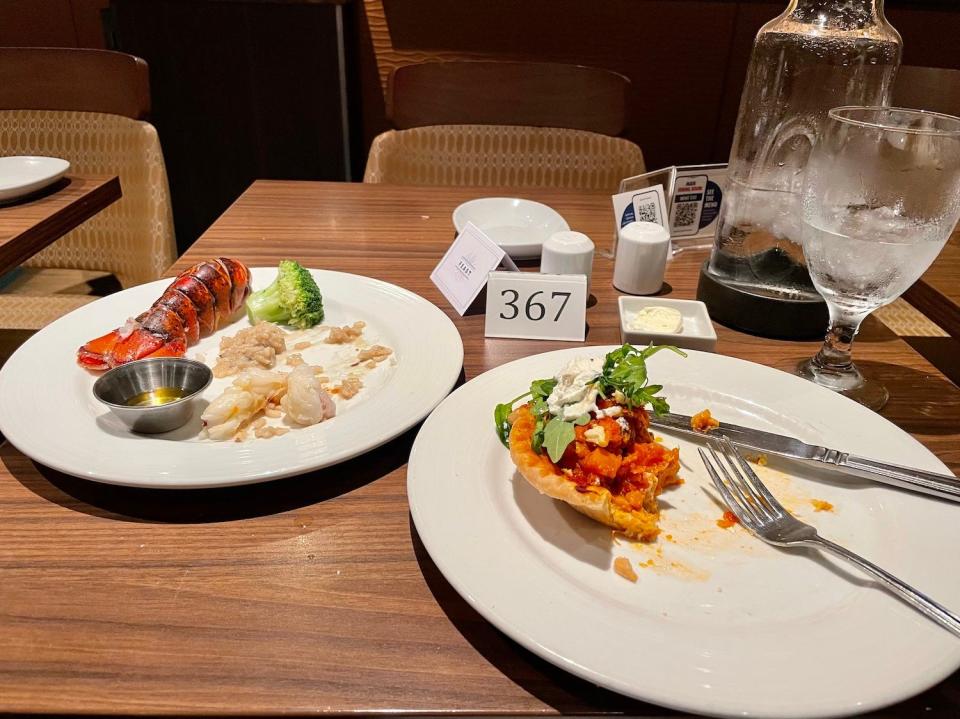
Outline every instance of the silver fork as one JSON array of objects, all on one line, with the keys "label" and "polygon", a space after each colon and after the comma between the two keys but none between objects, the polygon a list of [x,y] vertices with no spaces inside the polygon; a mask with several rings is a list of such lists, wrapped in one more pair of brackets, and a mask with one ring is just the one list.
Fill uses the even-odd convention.
[{"label": "silver fork", "polygon": [[722,462],[711,442],[708,446],[710,456],[701,448],[699,452],[716,488],[729,508],[745,528],[767,543],[779,546],[814,545],[848,560],[876,578],[912,606],[956,635],[960,637],[960,617],[881,568],[841,546],[819,536],[815,528],[795,518],[776,500],[732,443],[725,437],[718,440],[727,462]]}]

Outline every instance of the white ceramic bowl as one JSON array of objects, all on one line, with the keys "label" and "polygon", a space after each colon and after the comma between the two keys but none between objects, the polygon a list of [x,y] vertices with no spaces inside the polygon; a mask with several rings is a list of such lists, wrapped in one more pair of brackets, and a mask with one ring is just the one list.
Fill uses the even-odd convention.
[{"label": "white ceramic bowl", "polygon": [[12,156],[10,157],[0,157],[0,202],[10,201],[37,191],[51,184],[61,178],[70,168],[70,162],[59,158],[36,156]]},{"label": "white ceramic bowl", "polygon": [[[666,344],[688,349],[714,352],[717,342],[717,336],[704,303],[699,301],[674,299],[661,297],[620,296],[618,300],[622,341],[635,345]],[[659,333],[636,330],[629,327],[631,317],[643,307],[670,307],[679,311],[683,319],[683,325],[680,333]]]},{"label": "white ceramic bowl", "polygon": [[475,199],[462,204],[453,211],[453,221],[458,233],[462,231],[467,222],[471,222],[485,233],[514,259],[539,258],[543,243],[554,232],[570,230],[569,226],[562,216],[552,208],[539,202],[517,198],[489,197]]}]

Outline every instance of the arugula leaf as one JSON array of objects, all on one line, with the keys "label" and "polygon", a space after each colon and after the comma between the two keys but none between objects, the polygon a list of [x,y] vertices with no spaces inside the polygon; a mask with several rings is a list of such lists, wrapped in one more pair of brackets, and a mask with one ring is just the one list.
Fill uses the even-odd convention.
[{"label": "arugula leaf", "polygon": [[639,407],[649,403],[658,415],[669,410],[666,399],[654,396],[662,389],[662,385],[648,385],[646,359],[662,349],[669,349],[685,357],[685,353],[675,347],[666,345],[660,346],[651,345],[641,351],[627,343],[606,355],[600,380],[601,387],[604,392],[620,392],[629,406]]},{"label": "arugula leaf", "polygon": [[546,400],[542,397],[538,397],[531,403],[531,410],[535,418],[535,424],[533,434],[531,440],[531,446],[534,452],[539,453],[543,443],[544,437],[545,417],[548,417],[548,408]]},{"label": "arugula leaf", "polygon": [[544,443],[550,460],[555,463],[560,460],[569,444],[575,440],[575,430],[573,422],[568,422],[558,418],[553,418],[546,425],[544,429]]},{"label": "arugula leaf", "polygon": [[641,357],[645,360],[654,354],[662,350],[667,349],[673,351],[686,359],[687,354],[675,346],[667,345],[652,345],[652,344],[640,352]]},{"label": "arugula leaf", "polygon": [[538,452],[543,440],[543,430],[544,424],[543,417],[548,411],[546,401],[558,381],[552,378],[532,381],[530,391],[507,402],[496,405],[494,411],[495,430],[499,439],[504,446],[509,448],[509,436],[511,429],[509,418],[516,403],[529,396],[533,399],[531,410],[537,418],[537,422],[532,443],[534,450]]},{"label": "arugula leaf", "polygon": [[545,425],[543,416],[538,416],[536,419],[534,430],[531,440],[531,448],[535,453],[539,454],[543,445],[544,439]]},{"label": "arugula leaf", "polygon": [[557,383],[558,380],[551,378],[532,381],[530,388],[530,393],[534,399],[541,398],[545,400],[551,394]]},{"label": "arugula leaf", "polygon": [[661,415],[669,412],[669,406],[666,400],[662,397],[651,396],[648,400],[656,415]]},{"label": "arugula leaf", "polygon": [[529,392],[521,395],[508,402],[496,405],[494,411],[495,430],[499,439],[504,446],[509,448],[509,436],[511,429],[511,425],[509,421],[509,415],[512,413],[514,404],[529,395]]},{"label": "arugula leaf", "polygon": [[590,414],[584,414],[571,421],[566,421],[559,418],[553,418],[544,426],[543,421],[543,416],[538,417],[538,422],[531,448],[538,454],[544,442],[548,442],[547,448],[551,461],[557,462],[563,455],[567,447],[575,438],[575,426],[587,425],[591,420]]},{"label": "arugula leaf", "polygon": [[509,437],[511,426],[508,419],[513,408],[511,403],[497,404],[494,411],[495,428],[498,438],[505,447],[509,447]]}]

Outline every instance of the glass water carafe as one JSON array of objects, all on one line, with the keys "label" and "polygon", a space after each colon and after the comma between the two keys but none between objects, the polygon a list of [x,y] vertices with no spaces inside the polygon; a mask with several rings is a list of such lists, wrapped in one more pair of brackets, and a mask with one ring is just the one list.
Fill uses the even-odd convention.
[{"label": "glass water carafe", "polygon": [[[882,0],[792,0],[784,13],[762,27],[755,40],[741,100],[735,135],[729,161],[728,184],[718,222],[718,233],[705,274],[717,285],[768,301],[761,324],[778,321],[770,315],[769,301],[809,301],[820,307],[820,299],[810,280],[801,251],[797,203],[807,157],[829,109],[844,105],[888,105],[893,81],[900,60],[902,40],[883,15]],[[752,327],[749,315],[762,310],[710,295],[704,297],[716,319],[725,322],[727,313],[747,314],[726,323],[764,334],[761,327]],[[783,328],[782,336],[790,336],[789,326]]]}]

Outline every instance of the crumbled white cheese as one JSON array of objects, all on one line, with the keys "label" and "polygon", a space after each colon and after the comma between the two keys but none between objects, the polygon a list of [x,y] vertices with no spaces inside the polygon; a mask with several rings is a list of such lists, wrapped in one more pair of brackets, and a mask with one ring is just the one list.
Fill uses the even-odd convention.
[{"label": "crumbled white cheese", "polygon": [[630,317],[628,323],[628,328],[632,330],[670,334],[681,333],[683,326],[683,317],[677,309],[671,307],[655,306],[648,306],[642,308]]},{"label": "crumbled white cheese", "polygon": [[593,443],[599,447],[603,447],[607,446],[608,442],[604,428],[601,425],[597,425],[590,428],[584,432],[584,439],[589,442]]},{"label": "crumbled white cheese", "polygon": [[616,421],[616,422],[623,432],[628,434],[630,431],[630,426],[626,419],[620,416]]},{"label": "crumbled white cheese", "polygon": [[620,417],[623,410],[621,406],[617,405],[613,405],[604,409],[597,409],[595,413],[597,418],[608,417]]},{"label": "crumbled white cheese", "polygon": [[585,358],[581,357],[573,360],[555,376],[557,383],[547,400],[548,409],[551,414],[566,421],[573,420],[587,413],[597,411],[596,402],[598,390],[593,384],[602,370],[603,362],[601,358]]}]

